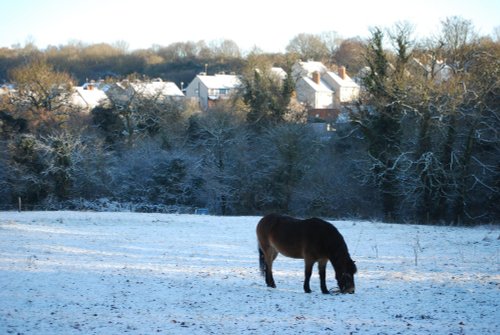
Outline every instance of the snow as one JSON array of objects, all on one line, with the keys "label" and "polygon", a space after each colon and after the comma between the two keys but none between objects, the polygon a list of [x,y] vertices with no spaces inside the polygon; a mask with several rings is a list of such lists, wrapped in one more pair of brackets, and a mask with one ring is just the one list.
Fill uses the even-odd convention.
[{"label": "snow", "polygon": [[109,103],[109,100],[105,92],[96,87],[92,89],[88,89],[89,85],[86,85],[77,87],[76,86],[71,98],[72,100],[72,104],[78,107],[88,109],[89,111],[98,106],[104,104]]},{"label": "snow", "polygon": [[[72,212],[0,212],[0,334],[348,334],[500,334],[500,294],[500,230],[497,225],[467,228],[384,224],[374,222],[332,221],[344,236],[359,270],[356,279],[356,293],[352,295],[321,295],[317,273],[311,279],[312,294],[302,292],[303,261],[279,256],[274,265],[277,289],[267,288],[259,272],[255,232],[258,217],[223,217],[196,215]],[[333,270],[329,265],[326,278],[330,289],[336,288]]]},{"label": "snow", "polygon": [[158,96],[167,97],[182,97],[184,96],[183,92],[179,89],[175,83],[171,82],[164,82],[159,79],[154,80],[156,81],[148,82],[134,82],[130,84],[133,87],[134,91],[144,96],[144,97],[153,98]]},{"label": "snow", "polygon": [[214,75],[198,75],[197,78],[209,89],[233,89],[238,87],[241,85],[241,81],[237,75],[216,74]]}]

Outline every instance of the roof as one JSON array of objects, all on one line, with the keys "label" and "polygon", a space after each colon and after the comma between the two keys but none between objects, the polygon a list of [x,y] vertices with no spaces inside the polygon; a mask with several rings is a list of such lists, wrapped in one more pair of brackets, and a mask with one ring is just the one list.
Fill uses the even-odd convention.
[{"label": "roof", "polygon": [[345,73],[345,78],[343,79],[336,73],[329,71],[324,74],[325,77],[329,78],[338,84],[338,86],[343,87],[355,87],[359,86],[355,81],[346,74]]},{"label": "roof", "polygon": [[92,109],[104,103],[109,101],[107,96],[105,92],[93,86],[86,84],[82,85],[84,86],[75,87],[75,91],[72,96],[72,103],[77,106],[84,108]]},{"label": "roof", "polygon": [[217,74],[213,76],[207,75],[198,75],[197,77],[207,88],[212,89],[232,89],[241,86],[241,82],[238,76],[234,75]]},{"label": "roof", "polygon": [[171,82],[164,82],[158,79],[150,82],[134,82],[130,84],[134,90],[136,92],[146,97],[163,96],[185,96],[175,83]]},{"label": "roof", "polygon": [[333,92],[333,89],[324,81],[322,80],[321,79],[319,84],[312,80],[311,78],[307,77],[302,77],[301,79],[309,85],[314,91],[319,92]]},{"label": "roof", "polygon": [[314,72],[318,72],[322,74],[328,71],[328,70],[324,64],[320,62],[314,61],[309,61],[305,62],[298,62],[293,66],[292,70],[294,78],[299,78],[305,76],[312,76],[313,71]]},{"label": "roof", "polygon": [[280,67],[272,67],[271,69],[271,73],[275,75],[279,78],[283,80],[287,77],[287,74],[285,70],[284,70]]}]

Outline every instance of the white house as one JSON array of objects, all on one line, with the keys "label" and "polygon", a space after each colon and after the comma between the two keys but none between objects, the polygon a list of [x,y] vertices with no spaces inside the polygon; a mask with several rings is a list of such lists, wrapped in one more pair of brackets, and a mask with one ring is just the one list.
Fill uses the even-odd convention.
[{"label": "white house", "polygon": [[218,74],[214,75],[206,75],[205,73],[201,73],[194,78],[189,84],[186,89],[186,97],[198,99],[202,110],[206,110],[214,105],[219,100],[228,98],[238,90],[241,85],[240,79],[235,75]]},{"label": "white house", "polygon": [[333,108],[335,98],[333,89],[324,81],[326,80],[321,80],[321,75],[317,72],[315,72],[313,78],[305,76],[299,78],[296,84],[296,95],[298,101],[304,103],[308,106],[313,109],[329,109]]},{"label": "white house", "polygon": [[85,83],[85,84],[81,86],[74,87],[74,90],[71,96],[71,104],[79,108],[85,112],[90,112],[94,108],[100,105],[104,105],[110,102],[106,94],[103,90],[99,89],[95,82]]},{"label": "white house", "polygon": [[330,71],[325,74],[325,81],[329,83],[335,92],[335,104],[341,104],[353,102],[355,100],[359,97],[360,90],[360,86],[351,78],[347,75],[345,66],[339,66],[338,73],[330,72]]},{"label": "white house", "polygon": [[413,63],[416,64],[427,78],[433,78],[436,83],[440,83],[448,81],[453,75],[453,69],[442,60],[437,60],[433,59],[429,60],[425,63],[416,58],[413,58]]},{"label": "white house", "polygon": [[279,67],[271,67],[271,74],[282,80],[282,81],[286,79],[287,75],[286,71],[283,68]]},{"label": "white house", "polygon": [[172,82],[165,82],[158,78],[150,81],[136,81],[130,83],[130,87],[134,90],[135,94],[138,94],[146,98],[177,98],[184,97],[184,95],[177,85]]},{"label": "white house", "polygon": [[292,69],[292,73],[296,81],[296,91],[298,100],[306,104],[312,109],[338,109],[343,104],[351,102],[358,98],[360,90],[359,85],[347,75],[345,67],[339,67],[338,73],[331,72],[320,62],[308,61],[310,62],[299,62],[294,65]]},{"label": "white house", "polygon": [[99,86],[114,103],[123,104],[127,104],[138,99],[151,99],[159,101],[166,99],[180,99],[184,97],[184,95],[177,85],[172,82],[164,82],[160,78],[146,81],[136,80],[132,81],[126,80],[114,83],[104,83]]}]

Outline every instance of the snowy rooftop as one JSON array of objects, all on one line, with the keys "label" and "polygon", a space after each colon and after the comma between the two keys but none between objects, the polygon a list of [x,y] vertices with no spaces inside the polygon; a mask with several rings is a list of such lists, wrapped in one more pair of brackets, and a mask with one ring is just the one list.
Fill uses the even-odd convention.
[{"label": "snowy rooftop", "polygon": [[207,88],[212,89],[232,89],[240,86],[241,82],[238,76],[235,75],[217,74],[212,76],[210,75],[199,75],[197,76],[200,80]]},{"label": "snowy rooftop", "polygon": [[171,82],[164,82],[158,79],[150,82],[134,82],[130,84],[136,92],[148,97],[161,96],[167,96],[176,97],[174,96],[180,97],[185,95],[182,92],[175,83]]},{"label": "snowy rooftop", "polygon": [[317,92],[331,92],[335,91],[323,80],[320,80],[320,82],[319,84],[315,82],[310,78],[308,77],[303,77],[302,79],[312,88]]},{"label": "snowy rooftop", "polygon": [[298,62],[293,66],[292,71],[294,77],[297,78],[304,76],[308,76],[308,77],[312,76],[312,73],[317,72],[322,73],[320,74],[327,72],[328,70],[325,65],[320,62],[314,61],[308,61],[306,62]]},{"label": "snowy rooftop", "polygon": [[343,87],[358,87],[359,85],[350,77],[346,74],[345,75],[344,79],[342,78],[336,73],[329,71],[324,74],[324,75],[331,78],[334,81],[340,86]]},{"label": "snowy rooftop", "polygon": [[82,86],[75,87],[75,90],[71,98],[72,104],[79,107],[84,108],[92,109],[99,105],[109,101],[109,100],[106,94],[103,90],[99,89],[93,85],[89,84],[85,84]]},{"label": "snowy rooftop", "polygon": [[271,69],[271,73],[275,75],[281,79],[284,80],[286,78],[287,74],[285,70],[284,70],[280,67],[272,67]]}]

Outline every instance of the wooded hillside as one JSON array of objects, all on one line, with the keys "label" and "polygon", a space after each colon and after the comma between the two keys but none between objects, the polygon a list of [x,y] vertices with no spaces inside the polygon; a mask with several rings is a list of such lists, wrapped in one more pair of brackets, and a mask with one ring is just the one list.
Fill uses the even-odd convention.
[{"label": "wooded hillside", "polygon": [[[470,224],[499,221],[500,215],[500,112],[500,41],[477,35],[471,22],[453,16],[443,21],[440,33],[424,40],[414,40],[410,24],[398,24],[389,28],[374,28],[368,40],[351,39],[337,40],[323,36],[302,34],[291,40],[286,54],[267,54],[257,51],[243,56],[234,41],[221,41],[213,44],[185,42],[143,50],[128,51],[121,45],[94,45],[72,44],[39,50],[32,45],[0,49],[0,80],[12,85],[13,94],[0,94],[0,208],[15,209],[20,198],[27,208],[96,208],[119,203],[138,210],[189,211],[202,206],[217,214],[260,214],[272,211],[308,216],[346,217],[352,216],[402,222]],[[110,104],[84,114],[67,102],[71,87],[91,79],[114,81],[125,78],[159,78],[187,85],[199,71],[213,73],[223,71],[241,74],[243,85],[241,93],[205,113],[188,101],[144,99],[135,100],[126,105]],[[356,103],[343,106],[344,116],[326,137],[313,131],[311,125],[296,115],[293,81],[278,82],[266,71],[254,71],[278,65],[289,71],[294,61],[312,57],[332,67],[343,66],[362,83],[363,93]]]}]

